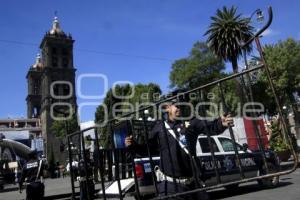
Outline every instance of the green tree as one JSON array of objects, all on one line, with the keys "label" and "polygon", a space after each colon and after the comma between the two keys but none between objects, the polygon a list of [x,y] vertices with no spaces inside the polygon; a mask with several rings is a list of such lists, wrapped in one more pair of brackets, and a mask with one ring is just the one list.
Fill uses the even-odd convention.
[{"label": "green tree", "polygon": [[[297,110],[297,100],[296,96],[300,96],[300,42],[290,38],[284,41],[280,41],[276,44],[272,45],[266,45],[263,50],[265,57],[267,63],[269,67],[271,75],[280,103],[287,106],[291,105],[296,120],[295,121],[299,123],[299,114]],[[264,92],[268,98],[261,101],[266,105],[275,105],[271,103],[274,102],[274,98],[269,87],[266,75],[264,73],[260,76],[260,80],[261,84],[258,86],[268,92]],[[268,108],[269,110],[273,109],[275,112],[275,106],[272,108]]]},{"label": "green tree", "polygon": [[212,81],[218,79],[222,76],[222,70],[224,70],[224,64],[221,59],[216,57],[213,53],[208,47],[206,43],[200,42],[196,42],[193,47],[188,57],[177,60],[173,63],[171,71],[169,77],[171,83],[171,87],[176,88],[183,89],[181,88],[188,89],[192,89],[198,86],[203,85]]},{"label": "green tree", "polygon": [[[219,105],[218,108],[218,113],[215,114],[217,114],[230,111],[230,112],[234,117],[239,111],[239,100],[240,100],[239,96],[237,96],[235,91],[234,90],[234,89],[236,85],[236,81],[232,79],[221,83],[222,84],[221,87],[219,85],[215,85],[210,91],[211,92],[214,94],[215,94],[214,98],[210,100],[211,102],[216,104]],[[217,112],[214,110],[212,110],[212,112]],[[224,92],[221,92],[221,88],[222,90]],[[216,117],[215,115],[212,116]]]},{"label": "green tree", "polygon": [[[221,58],[225,61],[231,62],[233,71],[234,73],[238,73],[238,58],[242,55],[243,51],[240,45],[240,41],[248,41],[253,35],[253,27],[249,25],[250,19],[242,17],[241,14],[237,14],[237,8],[233,6],[229,9],[225,5],[222,10],[217,9],[216,15],[211,17],[211,23],[208,29],[205,33],[208,37],[207,41],[210,47],[217,56]],[[242,105],[245,102],[243,88],[240,82],[236,79],[235,88],[236,96],[237,94]],[[248,54],[252,49],[251,45],[247,45],[244,50]]]},{"label": "green tree", "polygon": [[[212,21],[206,33],[204,34],[208,36],[207,42],[212,49],[215,54],[226,61],[230,61],[232,64],[232,68],[234,73],[238,73],[238,59],[242,54],[242,50],[239,45],[239,41],[246,41],[253,36],[253,27],[249,25],[250,19],[248,18],[243,18],[240,14],[236,14],[237,8],[233,6],[229,9],[224,6],[222,10],[218,9],[216,15],[211,17]],[[251,49],[251,45],[246,47],[246,52],[250,52],[252,48]]]},{"label": "green tree", "polygon": [[[123,85],[117,85],[114,89],[114,95],[112,89],[108,91],[104,99],[102,104],[97,108],[95,115],[95,122],[98,124],[102,124],[105,120],[113,118],[112,111],[113,106],[117,104],[115,103],[120,103],[125,102],[134,105],[135,110],[139,108],[135,108],[136,103],[142,103],[153,102],[156,100],[155,97],[158,93],[160,96],[161,92],[160,88],[157,84],[151,83],[147,84],[141,84],[133,85],[134,89],[129,84]],[[104,123],[105,126],[97,129],[99,135],[100,141],[100,145],[106,148],[111,147],[111,134],[109,134],[109,127]],[[117,109],[122,110],[122,107],[125,111],[128,107],[122,105],[114,107]],[[125,114],[124,112],[117,112],[118,116]],[[120,98],[120,96],[124,96],[131,97],[126,99]],[[132,93],[133,91],[133,95],[131,95]]]},{"label": "green tree", "polygon": [[[51,131],[53,132],[56,137],[61,138],[65,137],[66,135],[74,132],[79,130],[79,127],[77,118],[76,114],[73,114],[71,118],[72,119],[66,120],[55,120],[52,125],[51,127]],[[63,117],[62,115],[61,117]],[[68,131],[67,129],[68,127]]]},{"label": "green tree", "polygon": [[[224,77],[228,74],[223,73],[224,67],[224,63],[221,58],[217,57],[209,47],[206,43],[200,42],[196,42],[193,47],[188,57],[182,59],[176,60],[172,66],[172,70],[170,73],[170,78],[171,86],[180,89],[187,89],[189,90],[202,85],[209,83],[213,81]],[[197,96],[202,98],[198,98],[191,101],[193,103],[197,103],[200,101],[209,101],[217,104],[219,109],[222,107],[224,111],[224,106],[222,101],[219,86],[214,86],[201,91]],[[222,87],[224,91],[224,96],[225,103],[227,107],[231,112],[236,111],[239,99],[234,92],[235,81],[230,80],[222,83]],[[195,111],[202,115],[207,115],[211,116],[212,112],[216,112],[211,110],[212,108],[208,106],[201,106],[200,110]],[[208,99],[208,93],[213,94],[214,98],[212,99]],[[190,111],[186,111],[188,115]]]},{"label": "green tree", "polygon": [[119,102],[118,99],[114,98],[112,93],[112,89],[111,89],[107,92],[102,104],[97,107],[95,114],[95,124],[101,126],[96,130],[99,137],[98,137],[100,141],[99,142],[101,147],[107,148],[111,147],[110,140],[111,142],[111,138],[109,132],[109,126],[108,128],[105,121],[111,118],[111,114],[109,111],[115,103]]}]

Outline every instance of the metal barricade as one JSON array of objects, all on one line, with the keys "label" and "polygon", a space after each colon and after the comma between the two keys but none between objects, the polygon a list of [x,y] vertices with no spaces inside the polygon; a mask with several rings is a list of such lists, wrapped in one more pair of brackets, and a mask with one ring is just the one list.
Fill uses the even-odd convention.
[{"label": "metal barricade", "polygon": [[[126,135],[133,135],[137,138],[140,137],[144,138],[144,159],[149,159],[149,168],[151,176],[153,199],[164,199],[196,193],[196,192],[235,185],[251,181],[262,181],[271,178],[291,173],[298,167],[298,157],[291,140],[287,126],[283,117],[282,110],[275,91],[270,74],[269,69],[264,60],[261,47],[258,39],[260,34],[270,26],[272,19],[272,11],[270,7],[269,12],[269,22],[249,40],[242,44],[244,46],[255,40],[261,57],[262,63],[257,66],[212,82],[178,94],[158,102],[153,105],[143,107],[134,112],[126,114],[119,118],[111,118],[105,125],[107,131],[110,136],[110,148],[106,149],[100,149],[98,134],[96,134],[95,142],[95,147],[99,153],[97,159],[93,161],[96,162],[100,176],[101,190],[100,196],[104,199],[108,199],[107,190],[110,182],[115,181],[118,189],[118,193],[117,197],[122,200],[125,195],[122,186],[121,180],[131,178],[134,180],[134,191],[130,193],[138,199],[142,199],[141,188],[139,181],[139,173],[136,161],[136,150],[127,148],[125,146],[119,147],[114,140],[117,127],[122,123],[126,130]],[[189,191],[177,192],[173,194],[163,195],[159,195],[157,178],[154,170],[157,160],[154,159],[153,150],[149,143],[148,138],[154,122],[147,121],[146,115],[150,110],[155,119],[161,119],[160,105],[173,99],[183,97],[193,93],[199,95],[197,101],[204,102],[201,94],[211,90],[218,91],[220,102],[225,113],[229,113],[230,110],[226,104],[223,85],[228,81],[238,79],[246,92],[245,96],[246,102],[254,102],[251,84],[247,87],[245,83],[244,76],[250,81],[248,74],[260,70],[262,74],[264,69],[276,103],[280,119],[283,126],[283,134],[288,139],[289,149],[293,157],[293,163],[289,169],[280,170],[270,165],[270,154],[263,142],[258,120],[250,120],[254,134],[258,149],[253,151],[260,165],[260,174],[253,176],[249,176],[245,167],[250,160],[242,153],[242,147],[236,143],[236,136],[231,125],[228,128],[230,138],[232,142],[232,150],[235,163],[230,162],[226,163],[226,158],[220,161],[220,153],[215,151],[214,133],[207,126],[208,121],[203,119],[209,150],[207,163],[212,170],[214,175],[211,175],[215,181],[213,185],[206,185],[199,171],[204,161],[198,160],[197,156],[190,154],[190,164],[195,187]],[[79,159],[83,159],[86,171],[87,169],[87,159],[85,153],[84,133],[89,130],[93,129],[97,130],[97,127],[92,127],[68,135],[68,140],[69,152],[71,148],[71,140],[74,145],[74,138],[76,137],[79,151],[78,155]],[[228,164],[238,169],[238,177],[229,181],[224,181],[224,166]],[[173,181],[175,185],[179,184],[175,178],[171,154],[170,155],[171,163],[169,163],[173,174],[170,179],[173,177]],[[205,106],[198,107],[205,118],[208,110]],[[164,129],[168,148],[167,151],[171,153],[167,130]],[[253,112],[248,116],[254,118],[259,116],[259,113]],[[72,154],[69,153],[69,162],[72,163],[73,159]],[[135,119],[137,113],[141,115],[141,119]],[[72,174],[72,166],[71,168],[71,181],[74,182],[74,178]],[[75,190],[72,182],[72,191],[74,196]],[[121,120],[129,117],[131,120]],[[254,108],[254,105],[250,104],[250,108]],[[245,150],[246,154],[249,151]],[[176,185],[175,190],[178,189]]]}]

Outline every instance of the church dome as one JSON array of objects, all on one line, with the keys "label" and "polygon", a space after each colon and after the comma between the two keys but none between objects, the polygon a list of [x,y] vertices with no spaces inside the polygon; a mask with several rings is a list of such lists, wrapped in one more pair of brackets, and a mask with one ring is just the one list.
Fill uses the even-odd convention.
[{"label": "church dome", "polygon": [[49,35],[64,35],[65,37],[65,34],[60,27],[60,24],[57,16],[55,16],[54,19],[52,26],[52,28],[49,33],[51,34]]},{"label": "church dome", "polygon": [[36,62],[32,65],[32,68],[37,69],[37,68],[41,68],[42,66],[41,57],[39,53],[38,53],[36,58]]}]

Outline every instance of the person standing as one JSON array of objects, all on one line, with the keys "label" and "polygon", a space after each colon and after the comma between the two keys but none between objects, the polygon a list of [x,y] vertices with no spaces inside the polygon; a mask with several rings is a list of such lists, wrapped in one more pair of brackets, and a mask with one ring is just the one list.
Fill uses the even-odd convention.
[{"label": "person standing", "polygon": [[22,170],[21,176],[19,184],[19,188],[20,194],[22,191],[23,183],[26,182],[26,199],[29,200],[39,200],[43,199],[44,195],[44,191],[45,187],[43,181],[43,175],[44,165],[43,161],[38,159],[37,153],[36,151],[32,151],[29,155],[29,160],[24,166]]},{"label": "person standing", "polygon": [[[188,123],[178,120],[181,115],[179,107],[176,105],[176,101],[171,101],[166,103],[164,108],[167,116],[165,120],[159,120],[150,132],[148,138],[149,149],[160,149],[160,164],[154,168],[158,184],[158,191],[160,196],[175,194],[192,190],[198,188],[193,172],[195,168],[192,164],[193,162],[191,158],[195,155],[195,147],[198,135],[202,133],[207,134],[221,134],[229,125],[233,124],[233,120],[230,115],[221,117],[212,121],[208,121],[195,118],[191,119]],[[196,192],[196,193],[168,199],[185,199],[194,200],[198,199],[207,200],[209,198],[206,192]],[[138,150],[146,149],[135,143],[132,136],[125,137],[125,144],[128,148],[132,148]]]},{"label": "person standing", "polygon": [[80,200],[93,200],[95,195],[95,185],[93,179],[93,164],[90,158],[90,152],[87,148],[87,150],[85,150],[85,159],[87,160],[82,159],[80,160],[78,168],[79,172],[80,180],[79,178],[80,184]]}]

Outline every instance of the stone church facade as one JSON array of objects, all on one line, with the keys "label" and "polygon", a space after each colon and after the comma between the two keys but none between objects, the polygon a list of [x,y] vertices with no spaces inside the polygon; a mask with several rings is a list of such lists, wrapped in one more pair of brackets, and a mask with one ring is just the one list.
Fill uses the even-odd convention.
[{"label": "stone church facade", "polygon": [[27,74],[28,94],[26,99],[27,103],[27,118],[39,118],[41,122],[42,134],[45,142],[44,149],[48,159],[51,153],[55,155],[55,160],[62,163],[66,161],[66,154],[60,148],[63,143],[63,139],[57,138],[51,129],[52,125],[55,120],[59,120],[72,115],[77,108],[75,89],[75,74],[76,70],[73,64],[73,47],[74,41],[71,35],[63,32],[61,28],[57,17],[55,17],[53,22],[52,29],[45,34],[41,42],[40,47],[41,55],[38,54],[36,61],[29,69]]}]

